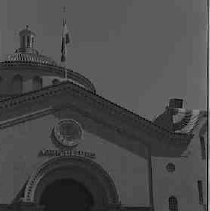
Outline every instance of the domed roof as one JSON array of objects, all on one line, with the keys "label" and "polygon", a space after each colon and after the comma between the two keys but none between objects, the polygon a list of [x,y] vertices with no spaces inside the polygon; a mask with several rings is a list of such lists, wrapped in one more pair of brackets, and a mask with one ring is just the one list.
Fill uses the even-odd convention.
[{"label": "domed roof", "polygon": [[27,25],[25,29],[24,29],[19,32],[20,40],[20,48],[15,51],[16,52],[9,55],[5,58],[4,62],[31,62],[39,64],[56,65],[57,65],[55,61],[49,57],[44,55],[41,55],[38,51],[34,49],[35,35],[35,33],[29,30]]},{"label": "domed roof", "polygon": [[4,61],[7,62],[31,62],[39,64],[40,64],[57,65],[55,61],[49,57],[47,56],[42,55],[37,52],[32,52],[32,53],[16,51],[16,52],[7,56]]},{"label": "domed roof", "polygon": [[4,59],[0,61],[0,70],[6,68],[14,70],[14,67],[24,69],[24,68],[28,70],[29,65],[31,70],[40,70],[54,75],[62,78],[62,79],[66,77],[72,82],[87,89],[92,92],[96,93],[96,90],[94,86],[90,80],[81,74],[72,70],[57,64],[53,59],[40,53],[34,48],[35,38],[35,33],[34,33],[28,29],[27,25],[26,28],[20,31],[19,35],[20,37],[20,46],[14,53],[7,55]]}]

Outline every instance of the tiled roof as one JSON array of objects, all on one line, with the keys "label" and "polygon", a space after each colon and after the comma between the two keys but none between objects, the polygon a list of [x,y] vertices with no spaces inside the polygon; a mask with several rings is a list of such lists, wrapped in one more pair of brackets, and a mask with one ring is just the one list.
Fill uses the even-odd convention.
[{"label": "tiled roof", "polygon": [[7,56],[4,61],[5,62],[11,62],[15,61],[24,62],[31,62],[39,64],[43,64],[54,65],[56,66],[57,65],[55,61],[51,58],[40,54],[36,51],[36,52],[29,53],[27,52],[16,52]]}]

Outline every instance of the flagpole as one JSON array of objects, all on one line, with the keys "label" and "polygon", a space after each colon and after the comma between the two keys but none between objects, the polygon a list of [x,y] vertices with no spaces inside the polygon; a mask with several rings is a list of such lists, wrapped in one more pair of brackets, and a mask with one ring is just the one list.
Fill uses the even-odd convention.
[{"label": "flagpole", "polygon": [[[65,58],[64,64],[65,78],[65,80],[68,80],[67,71],[66,64],[66,60]],[[65,11],[66,9],[64,5],[63,9],[64,17],[66,23],[66,16]]]},{"label": "flagpole", "polygon": [[[63,50],[65,51],[65,55],[63,55],[61,56],[64,56],[64,60],[61,60],[62,64],[63,62],[64,72],[64,76],[65,80],[68,80],[68,77],[66,65],[66,57],[67,53],[66,44],[66,39],[63,40],[64,37],[63,36],[65,36],[64,32],[64,28],[66,23],[65,11],[66,9],[64,5],[63,10],[63,25],[62,39],[62,44],[64,49]],[[61,53],[63,54],[63,52]]]}]

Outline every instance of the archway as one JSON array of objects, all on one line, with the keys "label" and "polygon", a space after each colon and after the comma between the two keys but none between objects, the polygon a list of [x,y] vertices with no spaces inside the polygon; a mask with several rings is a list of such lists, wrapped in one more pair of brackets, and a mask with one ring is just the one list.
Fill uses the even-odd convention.
[{"label": "archway", "polygon": [[[54,157],[50,159],[38,168],[32,175],[26,187],[24,195],[24,202],[32,202],[41,205],[47,205],[49,200],[54,202],[52,204],[47,206],[53,207],[62,206],[62,199],[64,204],[66,204],[69,209],[68,210],[72,210],[85,211],[91,208],[96,209],[100,209],[114,205],[119,204],[119,199],[118,194],[113,181],[108,173],[99,165],[92,160],[80,157],[75,156],[65,157],[67,156]],[[66,195],[72,195],[72,191],[71,188],[74,189],[76,194],[67,200]],[[76,207],[75,209],[70,209],[70,205]],[[80,206],[76,203],[79,199],[80,203]],[[57,191],[58,194],[49,194]],[[64,208],[60,208],[56,210],[65,210]],[[57,202],[53,199],[57,197]],[[66,187],[64,188],[63,184],[66,184]],[[69,194],[62,194],[62,192],[67,193]],[[73,202],[70,200],[74,198]],[[81,204],[81,199],[83,201]]]},{"label": "archway", "polygon": [[65,211],[73,210],[82,211],[88,211],[92,208],[94,204],[94,200],[92,194],[87,190],[85,186],[78,182],[74,180],[70,179],[60,179],[62,180],[57,180],[48,186],[46,187],[41,196],[40,203],[40,204],[45,206],[44,211],[56,211],[60,210]]}]

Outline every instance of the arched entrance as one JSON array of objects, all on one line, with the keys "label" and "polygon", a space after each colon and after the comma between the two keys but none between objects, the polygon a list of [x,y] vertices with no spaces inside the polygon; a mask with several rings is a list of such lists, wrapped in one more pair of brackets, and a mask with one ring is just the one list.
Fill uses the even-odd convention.
[{"label": "arched entrance", "polygon": [[32,175],[26,187],[24,195],[24,202],[30,202],[41,205],[46,205],[46,211],[61,210],[70,210],[85,211],[93,209],[100,209],[114,205],[119,204],[119,198],[113,181],[108,173],[99,165],[92,160],[80,157],[74,156],[66,157],[68,156],[61,156],[52,158],[47,161],[36,170]]},{"label": "arched entrance", "polygon": [[59,179],[61,180],[57,180],[48,186],[46,187],[41,196],[40,203],[40,204],[45,206],[44,211],[56,211],[60,210],[65,211],[73,210],[82,211],[88,211],[92,208],[94,204],[94,200],[92,194],[80,183],[74,180],[70,179]]}]

